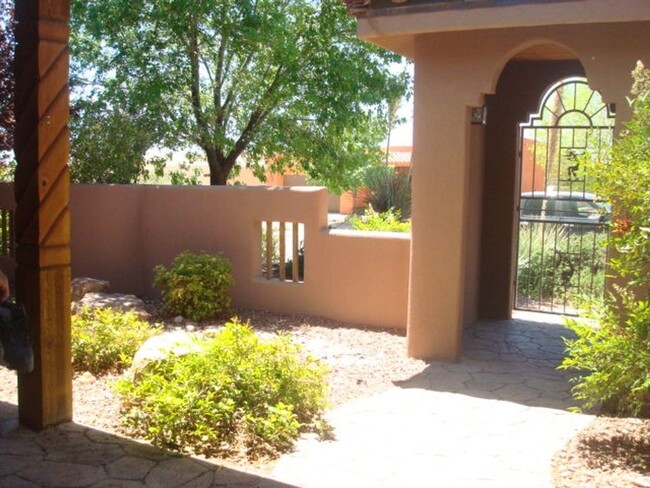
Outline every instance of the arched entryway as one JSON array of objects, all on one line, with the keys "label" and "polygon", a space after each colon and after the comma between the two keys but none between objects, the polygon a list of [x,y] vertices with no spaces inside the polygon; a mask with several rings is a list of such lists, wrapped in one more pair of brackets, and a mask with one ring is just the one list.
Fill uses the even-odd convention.
[{"label": "arched entryway", "polygon": [[511,318],[515,299],[515,287],[517,254],[518,210],[520,191],[519,142],[519,126],[529,121],[530,115],[538,112],[540,100],[549,87],[561,80],[571,77],[585,77],[585,69],[573,53],[564,47],[553,44],[544,44],[530,47],[518,53],[505,65],[499,77],[495,93],[484,97],[488,115],[485,130],[485,144],[483,174],[479,309],[477,314],[482,318],[505,320]]},{"label": "arched entryway", "polygon": [[559,81],[548,88],[541,99],[538,110],[519,126],[518,155],[520,174],[518,216],[518,230],[514,305],[515,309],[575,315],[577,296],[601,296],[604,291],[608,224],[611,209],[592,191],[592,180],[583,165],[583,158],[602,160],[608,156],[613,140],[614,108],[603,101],[601,95],[590,87],[585,77],[571,77]]}]

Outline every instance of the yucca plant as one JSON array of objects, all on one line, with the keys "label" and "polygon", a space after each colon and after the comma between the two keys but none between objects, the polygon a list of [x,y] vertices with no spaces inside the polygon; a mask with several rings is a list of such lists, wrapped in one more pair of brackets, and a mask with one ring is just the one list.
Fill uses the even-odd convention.
[{"label": "yucca plant", "polygon": [[391,209],[398,211],[403,219],[409,219],[411,212],[411,179],[409,174],[397,173],[392,166],[380,164],[368,167],[364,176],[364,183],[370,192],[367,202],[376,212],[381,213],[387,212]]}]

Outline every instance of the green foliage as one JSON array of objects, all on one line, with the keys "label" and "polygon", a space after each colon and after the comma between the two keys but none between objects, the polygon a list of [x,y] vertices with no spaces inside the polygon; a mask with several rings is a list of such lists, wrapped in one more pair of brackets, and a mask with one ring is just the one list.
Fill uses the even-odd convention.
[{"label": "green foliage", "polygon": [[162,174],[165,161],[161,158],[145,158],[145,154],[152,145],[154,140],[153,123],[145,115],[116,104],[109,104],[103,101],[77,101],[70,117],[71,138],[70,169],[71,181],[78,183],[125,184],[136,183],[148,177],[151,169],[158,177]]},{"label": "green foliage", "polygon": [[382,213],[393,209],[399,212],[404,219],[410,217],[411,209],[411,180],[410,175],[396,172],[392,166],[381,164],[369,166],[365,172],[363,180],[370,193],[367,203],[373,207],[376,211]]},{"label": "green foliage", "polygon": [[411,232],[411,225],[410,221],[402,221],[400,211],[391,209],[381,213],[374,210],[371,205],[364,212],[363,216],[352,216],[348,221],[355,230],[368,231],[407,232]]},{"label": "green foliage", "polygon": [[596,192],[612,204],[614,210],[611,246],[617,251],[611,262],[612,270],[628,281],[630,286],[640,288],[650,285],[650,206],[650,85],[647,81],[650,71],[637,68],[635,73],[636,89],[641,90],[646,87],[632,103],[634,114],[614,146],[609,160],[592,160],[586,162],[595,179],[594,186]]},{"label": "green foliage", "polygon": [[175,149],[197,146],[206,154],[213,184],[225,184],[238,159],[245,151],[255,170],[261,161],[271,161],[274,172],[288,166],[297,166],[335,191],[346,187],[346,178],[353,170],[382,157],[376,149],[386,133],[387,100],[397,99],[408,91],[409,77],[405,74],[392,74],[388,67],[400,58],[356,38],[355,19],[347,14],[341,0],[261,0],[254,2],[243,0],[166,1],[74,0],[73,7],[72,44],[76,85],[75,96],[84,99],[99,99],[111,106],[127,102],[131,110],[155,120],[154,145]]},{"label": "green foliage", "polygon": [[179,315],[198,321],[213,318],[230,309],[231,300],[227,290],[235,284],[230,272],[231,266],[227,258],[221,256],[204,253],[194,254],[186,251],[176,256],[169,270],[161,265],[154,267],[154,284],[162,286],[163,311],[172,315]]},{"label": "green foliage", "polygon": [[567,290],[578,290],[575,295],[589,294],[591,290],[599,291],[603,289],[605,277],[605,261],[607,233],[600,229],[589,231],[574,230],[562,224],[549,224],[529,222],[520,230],[517,275],[517,291],[519,296],[542,301],[550,300],[554,297],[566,297]]},{"label": "green foliage", "polygon": [[595,177],[595,190],[613,205],[613,218],[610,245],[614,252],[610,261],[612,269],[623,285],[615,287],[614,292],[602,303],[588,303],[587,319],[570,320],[568,324],[577,334],[578,339],[568,342],[568,356],[561,367],[582,371],[573,392],[589,406],[601,401],[606,409],[617,413],[650,416],[650,307],[649,303],[650,275],[650,85],[650,72],[639,66],[634,74],[637,98],[632,102],[633,116],[615,144],[609,161],[588,161],[589,169]]},{"label": "green foliage", "polygon": [[84,307],[76,314],[72,316],[72,347],[73,369],[80,372],[87,371],[96,375],[105,374],[109,372],[119,372],[130,366],[134,356],[138,349],[147,339],[160,332],[161,328],[157,325],[151,325],[147,322],[139,319],[132,311],[126,312],[116,311],[109,308],[92,308]]},{"label": "green foliage", "polygon": [[589,408],[600,404],[605,411],[622,415],[650,416],[650,302],[638,300],[628,294],[624,293],[619,296],[619,304],[625,312],[625,317],[621,316],[620,309],[613,302],[605,304],[592,301],[583,317],[579,319],[567,319],[567,324],[577,335],[576,339],[567,341],[569,355],[563,362],[560,368],[577,370],[582,372],[573,391],[574,397],[584,401],[584,407]]},{"label": "green foliage", "polygon": [[227,455],[239,446],[243,446],[251,458],[263,454],[272,456],[290,449],[301,431],[314,431],[325,434],[327,426],[322,417],[326,402],[327,385],[325,368],[320,362],[301,353],[300,345],[293,344],[288,336],[282,335],[262,342],[249,327],[235,320],[230,322],[214,337],[201,340],[200,352],[181,356],[171,356],[165,360],[150,364],[137,380],[122,380],[116,388],[122,399],[125,424],[130,431],[152,441],[156,445],[180,451],[208,455]]}]

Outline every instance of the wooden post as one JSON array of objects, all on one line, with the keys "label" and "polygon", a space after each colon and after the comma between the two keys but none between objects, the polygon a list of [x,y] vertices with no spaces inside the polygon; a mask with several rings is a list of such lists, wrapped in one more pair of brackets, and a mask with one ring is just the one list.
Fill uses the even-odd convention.
[{"label": "wooden post", "polygon": [[15,178],[16,218],[16,300],[25,305],[30,322],[30,330],[35,356],[35,371],[19,376],[19,418],[22,425],[35,430],[72,420],[72,383],[70,325],[70,218],[68,206],[70,185],[67,164],[69,148],[69,132],[67,126],[69,107],[68,75],[69,69],[69,38],[70,0],[21,0],[16,2],[17,38],[15,71],[16,75],[16,146],[17,166]]}]

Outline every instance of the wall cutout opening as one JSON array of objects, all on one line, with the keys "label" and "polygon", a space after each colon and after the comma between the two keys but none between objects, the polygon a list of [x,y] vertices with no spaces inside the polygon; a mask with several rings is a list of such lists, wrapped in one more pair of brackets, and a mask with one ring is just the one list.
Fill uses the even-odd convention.
[{"label": "wall cutout opening", "polygon": [[266,221],[261,223],[262,248],[261,264],[261,275],[268,280],[273,280],[284,282],[303,283],[305,278],[305,228],[303,223],[295,222],[286,222]]}]

